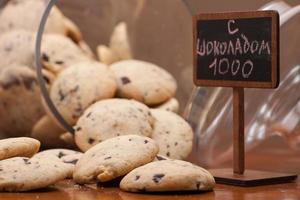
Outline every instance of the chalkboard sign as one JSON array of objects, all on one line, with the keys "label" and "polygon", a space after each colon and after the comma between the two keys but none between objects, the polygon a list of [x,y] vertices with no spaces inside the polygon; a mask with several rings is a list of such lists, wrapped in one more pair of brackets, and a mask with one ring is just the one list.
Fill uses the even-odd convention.
[{"label": "chalkboard sign", "polygon": [[249,12],[239,12],[223,13],[201,14],[194,17],[194,81],[196,85],[201,86],[239,87],[250,88],[276,88],[279,83],[279,14],[275,11],[253,11]]},{"label": "chalkboard sign", "polygon": [[297,175],[280,174],[276,173],[248,170],[245,171],[245,132],[244,93],[244,88],[276,88],[279,84],[279,14],[275,11],[254,11],[250,12],[240,12],[220,13],[202,14],[198,15],[193,18],[193,37],[194,71],[193,76],[195,85],[202,86],[233,87],[232,104],[232,123],[233,131],[232,140],[233,168],[231,172],[226,169],[221,169],[211,170],[216,181],[218,183],[240,186],[249,186],[271,184],[289,182],[296,179]]}]

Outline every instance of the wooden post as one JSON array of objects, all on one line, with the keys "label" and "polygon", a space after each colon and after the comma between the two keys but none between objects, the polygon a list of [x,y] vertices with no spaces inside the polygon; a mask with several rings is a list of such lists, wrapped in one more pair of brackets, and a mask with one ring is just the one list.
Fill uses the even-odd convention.
[{"label": "wooden post", "polygon": [[233,87],[233,92],[233,169],[234,173],[242,175],[244,173],[245,167],[245,160],[244,129],[244,88]]}]

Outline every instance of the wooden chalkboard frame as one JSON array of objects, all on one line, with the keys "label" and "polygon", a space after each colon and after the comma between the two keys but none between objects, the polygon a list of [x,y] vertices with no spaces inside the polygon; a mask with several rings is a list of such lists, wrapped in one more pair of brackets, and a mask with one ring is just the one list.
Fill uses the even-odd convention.
[{"label": "wooden chalkboard frame", "polygon": [[[280,42],[279,31],[279,15],[277,11],[257,11],[239,12],[209,13],[199,14],[193,17],[193,57],[194,55],[193,62],[193,80],[196,86],[221,87],[231,87],[254,88],[277,88],[279,84],[280,76],[279,78],[280,71],[279,67],[280,63],[280,57],[279,46]],[[196,52],[197,51],[196,47],[197,39],[197,20],[208,20],[229,19],[262,18],[265,17],[272,17],[272,40],[271,38],[272,47],[271,51],[272,57],[272,72],[271,76],[272,78],[271,82],[242,81],[220,80],[208,80],[200,79],[202,80],[197,79],[197,60],[198,56]]]}]

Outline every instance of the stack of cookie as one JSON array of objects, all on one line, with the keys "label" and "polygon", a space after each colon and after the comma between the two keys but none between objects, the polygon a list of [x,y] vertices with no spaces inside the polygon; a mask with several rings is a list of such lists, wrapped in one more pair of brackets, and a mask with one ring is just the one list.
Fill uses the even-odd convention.
[{"label": "stack of cookie", "polygon": [[109,139],[94,146],[84,153],[77,163],[73,175],[74,181],[80,184],[86,184],[98,182],[103,183],[114,180],[115,179],[121,177],[120,188],[123,190],[133,192],[154,192],[177,191],[205,191],[212,190],[215,183],[214,179],[209,172],[202,168],[185,161],[170,159],[158,155],[159,150],[159,146],[154,140],[144,136],[132,135],[126,135]]},{"label": "stack of cookie", "polygon": [[73,178],[76,183],[80,184],[107,183],[116,179],[120,180],[120,188],[125,191],[134,192],[155,192],[178,191],[207,191],[212,190],[215,184],[214,179],[210,173],[202,168],[185,161],[171,159],[158,155],[159,150],[159,146],[154,140],[144,136],[134,135],[125,135],[116,137],[109,139],[94,146],[82,154],[76,151],[64,149],[54,149],[35,153],[39,150],[40,142],[34,139],[25,137],[0,140],[0,191],[7,191],[11,192],[26,191],[47,187],[59,181],[69,178]]},{"label": "stack of cookie", "polygon": [[[75,134],[66,133],[49,111],[41,97],[35,73],[34,55],[35,33],[41,13],[45,5],[42,0],[10,0],[0,13],[0,137],[22,137],[0,140],[0,191],[25,191],[45,187],[63,179],[73,177],[76,183],[85,184],[110,181],[125,176],[119,185],[123,190],[135,192],[175,191],[180,190],[211,190],[214,185],[214,179],[206,170],[185,161],[192,149],[193,141],[193,133],[189,124],[178,114],[179,104],[175,97],[177,84],[173,76],[160,66],[149,62],[134,59],[129,40],[126,23],[122,22],[116,25],[108,45],[99,45],[97,49],[98,59],[82,38],[80,31],[76,25],[61,13],[56,6],[51,12],[42,41],[42,54],[43,74],[53,103],[66,122],[74,127]],[[45,149],[51,149],[36,154],[40,145]],[[28,13],[28,8],[38,11]],[[80,152],[61,148],[78,149]],[[22,15],[17,17],[12,13],[16,12]],[[35,139],[23,137],[31,135]],[[21,172],[27,172],[22,177]]]},{"label": "stack of cookie", "polygon": [[13,192],[18,191],[27,191],[47,187],[59,181],[72,177],[74,169],[74,166],[82,153],[71,150],[63,149],[57,149],[49,150],[38,153],[40,146],[40,142],[32,138],[22,137],[17,138],[12,138],[0,140],[0,191],[9,191]]}]

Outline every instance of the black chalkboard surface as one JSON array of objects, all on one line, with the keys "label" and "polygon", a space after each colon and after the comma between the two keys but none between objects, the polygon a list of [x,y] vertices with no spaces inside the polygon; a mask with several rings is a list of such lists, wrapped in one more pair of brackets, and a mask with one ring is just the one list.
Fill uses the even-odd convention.
[{"label": "black chalkboard surface", "polygon": [[250,12],[237,12],[225,13],[201,14],[194,17],[194,81],[196,85],[203,86],[240,87],[271,88],[277,88],[279,81],[279,14],[275,11],[254,11]]}]

